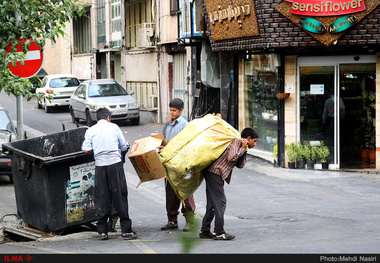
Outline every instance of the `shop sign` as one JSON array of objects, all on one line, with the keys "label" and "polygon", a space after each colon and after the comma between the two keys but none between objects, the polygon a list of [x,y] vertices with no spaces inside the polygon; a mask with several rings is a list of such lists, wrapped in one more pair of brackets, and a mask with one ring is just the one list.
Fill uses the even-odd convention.
[{"label": "shop sign", "polygon": [[223,24],[223,21],[227,19],[228,19],[230,22],[233,18],[237,20],[241,28],[242,20],[246,16],[250,15],[250,6],[248,5],[234,7],[233,5],[229,5],[228,8],[225,9],[212,12],[209,13],[209,18],[211,23],[214,24],[218,21]]},{"label": "shop sign", "polygon": [[333,22],[329,27],[328,31],[333,34],[339,33],[344,31],[346,30],[355,24],[356,20],[356,17],[354,16],[345,16]]},{"label": "shop sign", "polygon": [[326,46],[329,46],[336,41],[350,28],[370,13],[380,4],[380,0],[284,0],[280,5],[276,7],[276,10],[289,19],[295,24],[307,32],[316,39]]},{"label": "shop sign", "polygon": [[218,0],[209,0],[205,2],[210,24],[211,34],[214,41],[254,36],[259,36],[259,31],[255,7],[254,0],[236,0],[232,1]]},{"label": "shop sign", "polygon": [[313,33],[320,34],[325,32],[326,30],[325,26],[317,20],[307,17],[303,18],[300,18],[299,21],[300,26],[306,30]]},{"label": "shop sign", "polygon": [[316,1],[316,0],[312,1],[308,0],[285,0],[288,2],[292,3],[291,9],[291,13],[293,14],[305,16],[328,16],[345,15],[363,11],[366,10],[364,0],[320,0]]}]

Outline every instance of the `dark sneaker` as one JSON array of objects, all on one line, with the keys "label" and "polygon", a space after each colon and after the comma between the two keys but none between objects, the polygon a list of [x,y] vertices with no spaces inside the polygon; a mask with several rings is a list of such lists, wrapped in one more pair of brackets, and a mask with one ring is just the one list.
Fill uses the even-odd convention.
[{"label": "dark sneaker", "polygon": [[221,233],[223,234],[214,234],[216,235],[212,238],[215,240],[231,240],[235,238],[235,237],[236,236],[225,233]]},{"label": "dark sneaker", "polygon": [[129,233],[122,233],[122,234],[121,236],[126,240],[136,239],[137,238],[137,234],[135,232],[131,232]]},{"label": "dark sneaker", "polygon": [[101,233],[103,234],[99,234],[99,240],[108,240],[109,238],[108,239],[108,234],[106,233]]},{"label": "dark sneaker", "polygon": [[161,230],[177,229],[178,229],[178,223],[176,222],[168,221],[168,223],[162,227],[161,226]]},{"label": "dark sneaker", "polygon": [[200,238],[207,239],[214,239],[214,234],[209,231],[200,231],[199,236]]}]

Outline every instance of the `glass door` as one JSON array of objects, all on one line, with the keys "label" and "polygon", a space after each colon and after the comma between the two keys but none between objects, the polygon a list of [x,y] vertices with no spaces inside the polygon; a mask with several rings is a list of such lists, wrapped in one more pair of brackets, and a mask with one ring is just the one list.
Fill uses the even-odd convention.
[{"label": "glass door", "polygon": [[299,78],[298,87],[298,95],[299,99],[298,116],[299,123],[298,138],[301,143],[319,146],[322,142],[329,147],[330,153],[328,160],[330,169],[356,169],[375,168],[376,160],[371,160],[370,156],[374,154],[376,142],[375,129],[376,56],[366,56],[307,57],[298,58],[298,74]]},{"label": "glass door", "polygon": [[375,98],[375,81],[376,63],[369,63],[367,64],[339,64],[339,71],[340,115],[339,117],[340,131],[339,135],[340,143],[340,168],[353,169],[358,169],[375,168],[375,161],[369,159],[370,151],[375,151],[375,107],[376,103]]},{"label": "glass door", "polygon": [[335,95],[335,66],[304,66],[299,68],[299,96],[300,142],[305,145],[316,146],[320,146],[322,143],[330,148],[330,154],[327,158],[331,166],[337,163],[334,157],[335,147],[335,105],[334,101]]}]

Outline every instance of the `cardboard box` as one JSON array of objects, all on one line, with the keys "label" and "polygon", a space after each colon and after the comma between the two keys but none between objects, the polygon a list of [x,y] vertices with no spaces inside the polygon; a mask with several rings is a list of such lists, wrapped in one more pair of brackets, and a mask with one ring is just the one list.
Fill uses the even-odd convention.
[{"label": "cardboard box", "polygon": [[161,134],[156,134],[151,136],[137,140],[133,144],[131,151],[128,157],[133,165],[136,172],[140,179],[140,183],[143,182],[162,178],[166,177],[166,171],[160,160],[157,150],[157,146],[165,146],[167,143],[163,135]]}]

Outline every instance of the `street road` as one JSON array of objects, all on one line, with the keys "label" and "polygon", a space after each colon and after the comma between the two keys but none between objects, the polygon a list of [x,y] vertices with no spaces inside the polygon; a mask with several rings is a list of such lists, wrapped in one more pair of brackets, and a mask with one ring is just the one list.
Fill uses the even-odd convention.
[{"label": "street road", "polygon": [[[187,240],[194,241],[193,253],[375,253],[380,253],[380,175],[368,173],[351,173],[335,171],[295,170],[276,168],[266,162],[250,156],[245,168],[234,170],[230,185],[225,185],[227,200],[227,208],[225,218],[225,231],[237,237],[231,241],[200,240],[197,236],[198,232],[191,234]],[[164,180],[158,180],[144,183],[136,189],[139,180],[128,159],[124,166],[128,183],[130,211],[134,229],[140,237],[134,241],[125,241],[119,237],[120,233],[111,234],[108,241],[98,241],[94,232],[82,232],[30,242],[8,242],[0,245],[0,254],[19,254],[60,253],[65,254],[112,253],[181,253],[183,248],[183,234],[184,218],[179,216],[179,231],[160,231],[161,226],[166,223]],[[47,115],[43,110],[38,110],[34,102],[24,103],[25,117],[25,124],[46,134],[61,131],[63,122],[68,130],[73,128],[68,111],[63,109]],[[162,130],[162,125],[143,122],[138,126],[132,126],[128,123],[120,124],[125,136],[130,142]],[[0,177],[0,215],[16,211],[15,198],[13,188],[9,183],[7,177]],[[205,211],[205,183],[195,193],[197,219],[200,221]],[[1,103],[9,110],[15,120],[15,102],[0,94]]]}]

